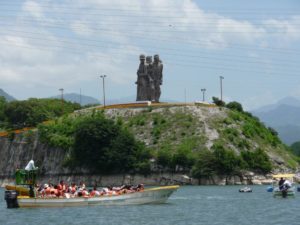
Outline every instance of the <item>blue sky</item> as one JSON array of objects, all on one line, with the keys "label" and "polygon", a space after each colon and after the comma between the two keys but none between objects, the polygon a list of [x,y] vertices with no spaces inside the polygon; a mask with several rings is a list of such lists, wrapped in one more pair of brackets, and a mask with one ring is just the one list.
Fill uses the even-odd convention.
[{"label": "blue sky", "polygon": [[177,0],[149,0],[145,1],[123,0],[72,0],[50,1],[46,0],[14,1],[0,1],[0,87],[20,100],[32,97],[46,97],[59,94],[58,88],[64,88],[65,93],[79,93],[80,89],[84,95],[92,96],[98,99],[102,98],[101,74],[106,74],[106,98],[115,99],[131,96],[133,100],[136,93],[136,72],[139,62],[138,58],[141,53],[148,55],[159,54],[164,64],[164,74],[162,90],[162,99],[182,101],[186,100],[190,102],[202,99],[201,88],[206,88],[206,99],[210,101],[212,96],[220,96],[219,76],[223,76],[223,96],[226,101],[239,101],[249,110],[274,102],[286,96],[300,97],[300,2],[296,0],[251,0],[211,0],[207,1]]}]

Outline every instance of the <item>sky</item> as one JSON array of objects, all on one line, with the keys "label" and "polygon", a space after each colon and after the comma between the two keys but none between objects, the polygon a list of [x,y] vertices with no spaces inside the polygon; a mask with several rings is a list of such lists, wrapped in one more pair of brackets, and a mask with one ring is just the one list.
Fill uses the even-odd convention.
[{"label": "sky", "polygon": [[201,89],[206,88],[205,101],[211,101],[212,96],[220,97],[220,76],[222,76],[223,98],[226,102],[233,101],[241,102],[246,110],[251,110],[275,102],[287,96],[300,97],[300,1],[296,0],[149,0],[51,0],[1,0],[0,7],[0,88],[20,100],[32,97],[43,98],[60,94],[59,88],[63,88],[65,93],[80,93],[102,100],[102,82],[100,75],[107,75],[105,82],[106,99],[136,98],[136,80],[140,54],[150,55],[159,54],[164,66],[162,92],[161,99],[182,102],[192,102],[202,100]]}]

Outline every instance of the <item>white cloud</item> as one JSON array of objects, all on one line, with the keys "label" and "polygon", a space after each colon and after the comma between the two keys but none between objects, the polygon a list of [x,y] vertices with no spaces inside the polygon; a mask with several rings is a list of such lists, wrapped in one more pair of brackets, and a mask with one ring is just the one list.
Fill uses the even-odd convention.
[{"label": "white cloud", "polygon": [[23,11],[27,12],[35,18],[39,19],[43,17],[43,11],[39,4],[37,2],[29,0],[30,1],[26,1],[23,5]]},{"label": "white cloud", "polygon": [[[111,82],[117,85],[127,85],[136,79],[136,70],[138,66],[138,57],[139,53],[154,54],[159,49],[177,47],[186,44],[191,44],[193,50],[225,49],[232,44],[241,43],[257,43],[267,47],[269,42],[268,30],[284,32],[283,36],[277,33],[278,37],[288,40],[299,40],[299,27],[294,26],[299,17],[294,17],[290,20],[267,20],[260,27],[246,20],[237,20],[214,13],[206,12],[193,1],[189,0],[168,0],[164,1],[158,0],[139,1],[125,0],[66,0],[62,8],[57,2],[47,1],[47,7],[38,1],[28,0],[23,5],[20,20],[28,13],[37,21],[43,21],[44,27],[40,26],[36,29],[35,24],[24,20],[26,26],[14,28],[26,30],[33,33],[14,33],[10,35],[0,36],[0,44],[1,48],[0,57],[0,73],[1,79],[12,86],[17,82],[31,83],[31,87],[43,86],[53,88],[59,84],[64,86],[80,84],[84,81],[92,82],[99,73],[109,74]],[[255,108],[265,101],[270,101],[272,96],[263,96],[253,97],[246,102],[246,107]],[[259,58],[256,52],[250,52],[255,58]]]},{"label": "white cloud", "polygon": [[300,16],[293,16],[291,19],[287,20],[288,19],[280,20],[276,19],[272,19],[264,21],[265,26],[267,30],[282,41],[286,42],[300,40],[300,29],[299,22]]}]

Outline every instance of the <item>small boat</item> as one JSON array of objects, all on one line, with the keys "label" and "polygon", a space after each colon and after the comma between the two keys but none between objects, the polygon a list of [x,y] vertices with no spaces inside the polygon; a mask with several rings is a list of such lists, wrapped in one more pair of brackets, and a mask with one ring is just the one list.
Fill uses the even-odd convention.
[{"label": "small boat", "polygon": [[[276,197],[280,197],[284,198],[291,197],[295,197],[295,189],[293,179],[295,176],[295,174],[276,174],[278,175],[273,175],[273,196]],[[279,180],[282,179],[283,181],[281,185],[279,185]]]},{"label": "small boat", "polygon": [[239,189],[239,192],[252,192],[252,189],[249,187],[246,187]]},{"label": "small boat", "polygon": [[273,186],[269,186],[267,189],[267,192],[273,192],[274,189]]}]

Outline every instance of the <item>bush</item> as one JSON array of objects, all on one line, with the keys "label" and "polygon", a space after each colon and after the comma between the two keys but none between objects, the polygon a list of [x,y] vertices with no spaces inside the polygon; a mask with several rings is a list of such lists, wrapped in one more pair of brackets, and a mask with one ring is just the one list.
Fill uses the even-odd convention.
[{"label": "bush", "polygon": [[226,103],[218,98],[216,97],[212,97],[213,103],[217,105],[217,106],[221,106],[222,107],[226,105]]},{"label": "bush", "polygon": [[214,151],[214,155],[216,159],[216,163],[217,167],[216,167],[218,174],[231,175],[235,174],[239,172],[242,166],[242,161],[240,157],[235,154],[232,150],[228,150],[224,148],[224,146],[218,143],[212,146],[212,148]]},{"label": "bush", "polygon": [[230,102],[225,106],[228,108],[232,110],[235,110],[239,112],[243,112],[243,108],[241,104],[235,101],[231,102]]},{"label": "bush", "polygon": [[201,151],[200,151],[196,157],[196,161],[193,167],[192,168],[192,176],[195,178],[201,179],[202,178],[208,178],[216,174],[217,172],[217,161],[215,155],[210,151],[206,149],[205,149]]},{"label": "bush", "polygon": [[77,166],[81,166],[95,172],[106,173],[128,172],[136,170],[135,165],[141,165],[145,170],[145,165],[149,159],[148,157],[142,157],[140,154],[144,152],[145,146],[141,143],[135,140],[134,136],[126,130],[118,126],[113,120],[107,119],[101,114],[86,119],[82,121],[77,125],[74,137],[74,142],[72,154],[73,161]]},{"label": "bush", "polygon": [[63,111],[62,108],[62,104],[61,100],[57,99],[40,99],[33,98],[23,101],[13,101],[6,104],[4,110],[4,115],[6,119],[10,124],[11,126],[16,125],[20,128],[30,126],[34,126],[40,123],[68,113],[74,112],[73,111],[80,108],[79,104],[64,101],[63,106]]},{"label": "bush", "polygon": [[291,147],[292,151],[295,155],[300,156],[300,141],[298,142],[293,143],[290,147]]},{"label": "bush", "polygon": [[266,173],[270,172],[272,169],[272,164],[268,156],[262,149],[259,148],[254,151],[255,152],[246,151],[242,151],[241,154],[242,159],[245,163],[247,169],[255,170],[256,171]]}]

